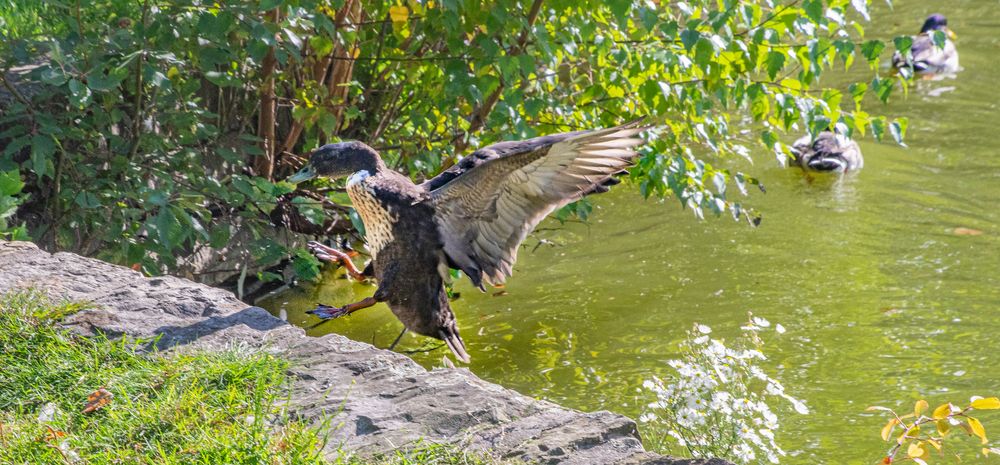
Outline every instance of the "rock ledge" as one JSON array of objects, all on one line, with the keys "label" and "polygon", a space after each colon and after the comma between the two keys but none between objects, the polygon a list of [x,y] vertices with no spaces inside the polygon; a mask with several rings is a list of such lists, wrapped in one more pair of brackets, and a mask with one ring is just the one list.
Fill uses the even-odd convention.
[{"label": "rock ledge", "polygon": [[266,310],[243,303],[228,292],[173,277],[147,278],[132,270],[68,253],[50,254],[27,242],[0,242],[0,293],[21,288],[41,289],[54,298],[94,303],[92,308],[68,317],[65,325],[86,335],[100,331],[112,336],[126,335],[147,338],[158,336],[160,349],[183,348],[216,349],[239,344],[276,352],[292,361],[293,390],[290,403],[297,414],[308,419],[334,418],[327,449],[332,456],[341,448],[363,454],[386,452],[420,439],[454,444],[529,463],[558,464],[687,465],[728,465],[722,460],[680,460],[644,451],[634,420],[608,412],[583,413],[529,397],[482,380],[464,368],[426,370],[407,357],[337,335],[307,337],[302,330],[270,315]]}]

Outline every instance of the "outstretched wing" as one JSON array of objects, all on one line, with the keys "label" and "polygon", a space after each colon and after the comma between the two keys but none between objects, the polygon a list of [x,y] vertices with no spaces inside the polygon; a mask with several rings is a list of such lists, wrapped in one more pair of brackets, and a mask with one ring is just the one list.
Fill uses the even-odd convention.
[{"label": "outstretched wing", "polygon": [[448,171],[424,184],[431,192],[431,201],[436,211],[436,220],[444,242],[444,250],[452,264],[467,274],[476,286],[482,287],[484,281],[493,285],[501,284],[511,275],[519,245],[541,220],[554,210],[590,193],[606,191],[612,176],[631,165],[638,154],[632,149],[644,142],[635,136],[646,128],[637,121],[619,127],[549,136],[517,142],[505,142],[484,148],[462,160],[448,177],[441,179]]}]

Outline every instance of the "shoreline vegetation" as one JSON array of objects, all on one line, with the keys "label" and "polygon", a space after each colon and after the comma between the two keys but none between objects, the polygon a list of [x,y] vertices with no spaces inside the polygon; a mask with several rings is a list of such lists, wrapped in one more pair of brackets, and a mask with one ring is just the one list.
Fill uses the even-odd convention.
[{"label": "shoreline vegetation", "polygon": [[359,458],[345,452],[332,458],[323,455],[327,431],[338,426],[336,416],[311,424],[300,421],[283,406],[290,381],[286,372],[289,363],[270,354],[233,347],[223,352],[147,352],[142,349],[147,341],[125,338],[114,340],[104,337],[84,338],[59,327],[59,319],[87,307],[86,303],[55,303],[36,290],[0,294],[0,388],[0,463],[65,464],[222,464],[409,465],[413,464],[498,465],[505,462],[464,452],[448,444],[418,443],[383,457]]}]

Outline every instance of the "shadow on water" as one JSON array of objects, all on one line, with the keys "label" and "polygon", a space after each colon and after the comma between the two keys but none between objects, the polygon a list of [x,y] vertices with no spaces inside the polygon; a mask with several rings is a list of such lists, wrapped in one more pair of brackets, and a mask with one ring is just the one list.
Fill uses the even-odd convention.
[{"label": "shadow on water", "polygon": [[[749,310],[785,326],[789,333],[768,337],[769,367],[792,393],[809,402],[811,415],[784,414],[780,442],[795,453],[785,463],[873,463],[885,449],[877,434],[882,419],[862,412],[867,405],[908,405],[921,396],[934,402],[997,393],[995,362],[990,362],[1000,328],[1000,161],[996,141],[1000,102],[994,82],[1000,71],[1000,18],[995,1],[896,1],[895,12],[881,11],[869,33],[884,39],[915,30],[927,13],[943,10],[958,35],[963,71],[956,79],[919,82],[905,100],[899,95],[886,107],[873,106],[873,111],[910,118],[908,149],[862,139],[866,168],[847,177],[811,176],[774,166],[766,156],[746,170],[758,175],[769,190],[748,200],[766,216],[757,230],[723,219],[698,222],[674,201],[647,201],[627,185],[595,198],[595,212],[590,225],[543,223],[543,230],[527,242],[504,295],[481,294],[464,282],[457,286],[463,297],[453,304],[473,360],[470,369],[485,379],[579,409],[608,409],[635,416],[647,399],[636,394],[644,378],[669,372],[665,364],[694,322],[711,325],[722,337],[736,335]],[[341,304],[369,296],[375,289],[331,275],[322,284],[287,293],[263,304],[273,312],[286,311],[292,324],[309,325],[315,321],[302,313],[316,303]],[[386,307],[380,306],[316,328],[387,346],[401,328]],[[440,365],[443,350],[412,355],[425,366]],[[428,341],[408,334],[399,348],[414,349]],[[549,241],[535,250],[535,239]]]}]

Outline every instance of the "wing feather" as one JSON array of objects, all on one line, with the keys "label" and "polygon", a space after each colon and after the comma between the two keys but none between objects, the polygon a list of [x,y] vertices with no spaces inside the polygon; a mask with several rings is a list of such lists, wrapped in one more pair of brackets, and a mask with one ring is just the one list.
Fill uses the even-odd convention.
[{"label": "wing feather", "polygon": [[612,176],[631,166],[637,155],[634,148],[644,142],[637,135],[647,128],[637,121],[622,126],[592,131],[561,134],[517,142],[505,142],[484,148],[463,159],[454,167],[423,185],[430,191],[439,229],[443,237],[445,252],[454,265],[463,270],[477,286],[482,287],[482,281],[499,286],[511,275],[520,244],[541,220],[554,210],[590,193],[607,191],[607,186],[614,183]]}]

